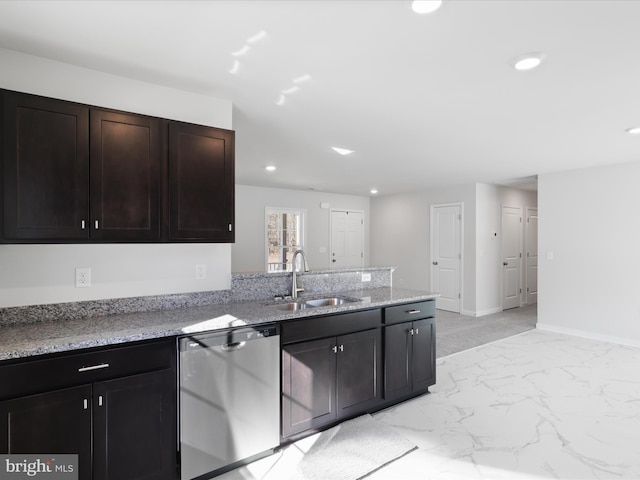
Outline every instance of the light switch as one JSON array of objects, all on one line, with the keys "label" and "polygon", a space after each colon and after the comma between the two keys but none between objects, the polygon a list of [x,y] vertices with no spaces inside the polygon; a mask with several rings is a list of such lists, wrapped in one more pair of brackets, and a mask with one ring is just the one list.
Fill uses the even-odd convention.
[{"label": "light switch", "polygon": [[547,260],[553,260],[554,258],[554,253],[552,251],[548,251],[546,255],[547,256]]}]

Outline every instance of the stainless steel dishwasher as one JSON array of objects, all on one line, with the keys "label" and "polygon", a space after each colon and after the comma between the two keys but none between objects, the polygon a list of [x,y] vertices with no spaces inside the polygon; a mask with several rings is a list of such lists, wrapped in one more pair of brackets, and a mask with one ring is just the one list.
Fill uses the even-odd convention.
[{"label": "stainless steel dishwasher", "polygon": [[255,459],[270,453],[279,445],[280,435],[279,417],[280,393],[280,349],[278,324],[254,328],[244,328],[208,334],[193,335],[179,338],[180,404],[180,440],[181,480],[190,480],[203,475],[221,473],[244,463],[249,459]]}]

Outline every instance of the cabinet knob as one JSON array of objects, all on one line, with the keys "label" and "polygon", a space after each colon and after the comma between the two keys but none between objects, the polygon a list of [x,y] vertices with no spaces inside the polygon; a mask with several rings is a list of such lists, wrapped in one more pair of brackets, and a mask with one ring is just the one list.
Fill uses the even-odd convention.
[{"label": "cabinet knob", "polygon": [[438,262],[437,261],[433,261],[432,264],[436,266],[438,265]]}]

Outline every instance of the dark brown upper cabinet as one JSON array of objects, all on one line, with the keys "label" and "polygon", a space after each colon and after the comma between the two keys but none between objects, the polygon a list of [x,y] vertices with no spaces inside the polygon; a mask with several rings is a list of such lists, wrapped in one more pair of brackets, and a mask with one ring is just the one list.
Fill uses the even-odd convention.
[{"label": "dark brown upper cabinet", "polygon": [[178,122],[169,122],[169,198],[170,226],[169,237],[170,241],[210,241],[230,243],[234,241],[234,132]]},{"label": "dark brown upper cabinet", "polygon": [[109,240],[138,241],[158,241],[160,237],[160,187],[161,181],[160,120],[156,118],[99,110],[91,110],[90,117],[91,173],[91,223],[91,238]]},{"label": "dark brown upper cabinet", "polygon": [[234,242],[234,132],[226,130],[94,107],[32,95],[2,90],[2,180],[1,241],[5,243],[164,242]]},{"label": "dark brown upper cabinet", "polygon": [[4,91],[3,102],[2,152],[3,156],[3,236],[6,242],[71,241],[87,240],[89,236],[88,224],[89,204],[88,186],[89,164],[89,108],[58,100]]}]

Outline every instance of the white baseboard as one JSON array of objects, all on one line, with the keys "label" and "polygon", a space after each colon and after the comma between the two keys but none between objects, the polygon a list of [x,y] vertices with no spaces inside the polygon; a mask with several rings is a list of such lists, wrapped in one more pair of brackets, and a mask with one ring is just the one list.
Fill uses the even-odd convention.
[{"label": "white baseboard", "polygon": [[628,346],[636,347],[640,348],[640,340],[636,340],[627,338],[600,334],[592,332],[576,329],[567,328],[538,322],[535,327],[540,330],[563,334],[611,343]]},{"label": "white baseboard", "polygon": [[500,307],[496,307],[496,308],[478,311],[474,311],[464,310],[460,313],[463,315],[470,316],[479,317],[491,314],[502,312],[502,308]]}]

